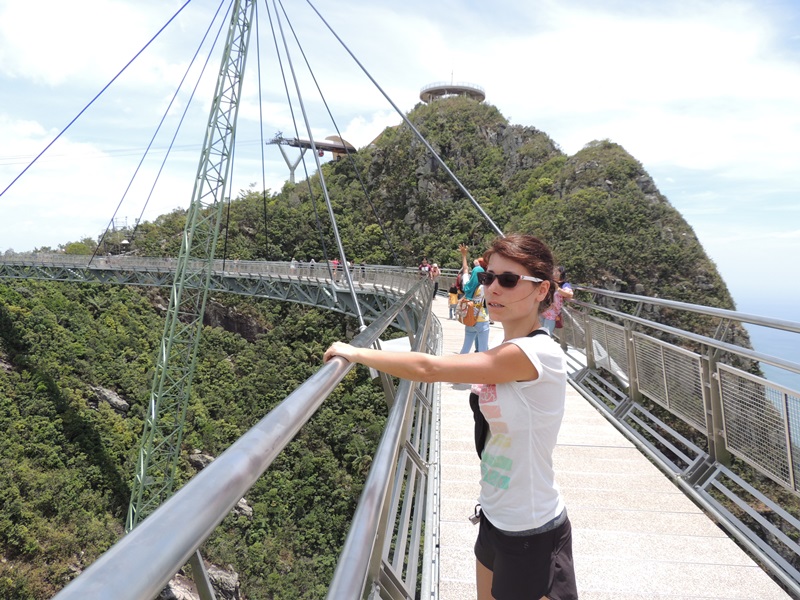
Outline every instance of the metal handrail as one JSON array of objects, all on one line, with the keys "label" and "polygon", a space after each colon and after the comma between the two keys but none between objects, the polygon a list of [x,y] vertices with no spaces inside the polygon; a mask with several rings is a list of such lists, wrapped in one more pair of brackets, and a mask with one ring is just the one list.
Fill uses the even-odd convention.
[{"label": "metal handrail", "polygon": [[[104,554],[83,573],[54,597],[58,600],[82,600],[86,598],[113,598],[117,600],[148,600],[156,596],[174,575],[200,547],[215,528],[265,471],[281,451],[294,437],[353,366],[342,360],[333,360],[321,368],[214,461],[194,477],[170,499]],[[421,281],[353,340],[352,344],[364,347],[373,344],[387,327],[393,323],[403,309],[408,308],[424,313],[415,298],[426,283]],[[158,559],[154,561],[153,548],[158,548]]]},{"label": "metal handrail", "polygon": [[[408,419],[415,386],[410,380],[402,380],[400,384],[368,476],[355,514],[326,597],[331,600],[361,597],[377,541],[375,533],[379,528],[389,486],[395,472],[402,439],[403,428]],[[423,351],[427,342],[430,319],[420,324],[412,351]],[[431,297],[425,305],[426,312],[430,312]],[[347,363],[344,359],[336,358],[336,362]]]},{"label": "metal handrail", "polygon": [[[769,479],[800,496],[800,466],[794,458],[799,440],[791,425],[797,422],[800,392],[732,366],[741,358],[768,363],[790,372],[800,373],[798,363],[649,320],[591,302],[573,300],[565,305],[564,328],[556,331],[569,354],[579,351],[584,355],[571,375],[574,386],[621,432],[653,461],[676,485],[713,516],[715,520],[793,594],[800,598],[800,571],[778,552],[797,552],[790,533],[800,529],[800,521],[768,496],[762,482]],[[729,321],[744,321],[792,332],[800,332],[800,323],[710,307],[577,286],[581,290],[618,299],[688,311]],[[694,431],[705,437],[706,449],[686,438],[682,425],[666,422],[642,402],[644,397],[692,427]],[[734,455],[761,475],[749,482],[739,477],[730,469]],[[744,514],[754,515],[762,534],[719,499],[722,495]],[[776,519],[761,519],[750,503],[752,499],[769,508]],[[640,332],[641,327],[667,333],[675,343],[658,340]],[[622,390],[606,386],[605,370],[621,383]],[[680,345],[698,347],[693,353]],[[652,352],[654,344],[662,350]]]},{"label": "metal handrail", "polygon": [[[765,326],[797,333],[800,333],[800,322],[769,318],[753,314],[677,301],[611,291],[578,285],[572,287],[576,290],[584,291],[613,298],[657,306],[682,310],[715,317]],[[595,308],[601,309],[602,307],[591,305]]]}]

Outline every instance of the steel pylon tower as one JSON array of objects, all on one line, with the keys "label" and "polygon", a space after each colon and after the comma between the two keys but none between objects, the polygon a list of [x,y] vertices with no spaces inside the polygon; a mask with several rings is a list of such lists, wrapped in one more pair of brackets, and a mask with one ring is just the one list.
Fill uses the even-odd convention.
[{"label": "steel pylon tower", "polygon": [[171,495],[183,434],[186,411],[195,367],[212,264],[220,229],[231,164],[239,102],[255,4],[255,0],[234,0],[232,15],[192,196],[185,227],[149,401],[126,523],[126,531],[130,531]]}]

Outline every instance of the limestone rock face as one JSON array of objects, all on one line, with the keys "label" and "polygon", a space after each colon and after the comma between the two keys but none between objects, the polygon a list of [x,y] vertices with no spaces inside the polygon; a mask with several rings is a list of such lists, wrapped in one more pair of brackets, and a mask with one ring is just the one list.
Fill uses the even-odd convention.
[{"label": "limestone rock face", "polygon": [[[207,563],[206,568],[210,582],[213,588],[215,596],[218,600],[247,600],[240,590],[238,573],[231,567],[226,570]],[[174,577],[162,591],[156,600],[201,600],[195,585],[191,579],[181,572]]]},{"label": "limestone rock face", "polygon": [[245,498],[241,498],[232,511],[239,516],[243,516],[249,519],[252,519],[254,513],[252,507],[250,506]]},{"label": "limestone rock face", "polygon": [[221,600],[243,600],[243,596],[240,593],[238,573],[231,568],[227,571],[212,565],[208,566],[208,574],[217,596]]},{"label": "limestone rock face", "polygon": [[99,402],[105,402],[110,405],[113,410],[122,416],[126,416],[130,408],[130,404],[114,391],[106,388],[96,386],[92,386],[91,390],[95,393],[96,400],[93,404],[90,400],[90,404],[95,408],[97,408]]},{"label": "limestone rock face", "polygon": [[257,320],[247,315],[242,314],[234,307],[229,307],[210,299],[207,303],[203,321],[205,325],[213,327],[221,327],[227,331],[237,333],[250,342],[254,342],[259,334],[264,333],[265,329]]},{"label": "limestone rock face", "polygon": [[200,471],[214,461],[214,457],[204,453],[199,450],[195,449],[188,457],[188,461],[196,470]]},{"label": "limestone rock face", "polygon": [[157,598],[157,600],[201,600],[195,589],[192,581],[183,575],[179,574],[170,581]]}]

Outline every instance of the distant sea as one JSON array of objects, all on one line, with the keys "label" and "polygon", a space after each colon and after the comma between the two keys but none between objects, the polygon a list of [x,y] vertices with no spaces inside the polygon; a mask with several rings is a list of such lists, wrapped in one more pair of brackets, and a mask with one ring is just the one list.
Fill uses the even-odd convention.
[{"label": "distant sea", "polygon": [[[758,352],[800,364],[800,333],[795,333],[749,324],[744,324],[750,336],[752,346]],[[791,304],[788,299],[761,299],[752,302],[745,299],[737,302],[737,310],[770,318],[778,319],[800,323],[800,307],[796,304]],[[800,375],[761,362],[761,367],[765,377],[769,380],[798,392],[800,397]]]}]

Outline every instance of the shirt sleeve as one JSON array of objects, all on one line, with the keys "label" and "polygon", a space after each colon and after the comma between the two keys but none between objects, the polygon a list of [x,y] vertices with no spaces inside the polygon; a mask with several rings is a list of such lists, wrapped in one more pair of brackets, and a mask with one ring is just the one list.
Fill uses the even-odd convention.
[{"label": "shirt sleeve", "polygon": [[566,372],[566,366],[563,351],[549,335],[539,335],[532,337],[525,337],[512,339],[507,342],[517,345],[525,354],[538,373],[537,379],[514,383],[521,386],[534,385],[544,380],[550,380],[555,373]]}]

